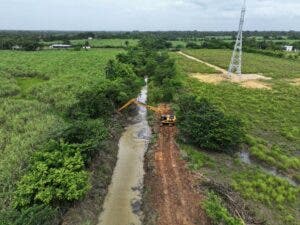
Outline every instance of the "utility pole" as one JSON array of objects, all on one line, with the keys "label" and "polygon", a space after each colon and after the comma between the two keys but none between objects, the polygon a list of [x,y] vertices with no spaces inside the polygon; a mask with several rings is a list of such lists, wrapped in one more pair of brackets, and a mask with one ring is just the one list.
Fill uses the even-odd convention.
[{"label": "utility pole", "polygon": [[243,29],[244,21],[246,10],[246,0],[244,0],[243,6],[241,12],[240,22],[239,25],[239,29],[234,49],[232,56],[230,65],[228,71],[228,76],[230,76],[234,73],[235,73],[241,76],[242,74],[242,54],[243,36]]}]

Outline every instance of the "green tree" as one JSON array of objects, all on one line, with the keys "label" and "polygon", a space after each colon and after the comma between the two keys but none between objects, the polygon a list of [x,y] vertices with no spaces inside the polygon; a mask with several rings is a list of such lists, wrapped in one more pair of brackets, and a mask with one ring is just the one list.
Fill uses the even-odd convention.
[{"label": "green tree", "polygon": [[179,100],[179,109],[178,118],[181,137],[191,143],[199,147],[210,150],[227,152],[231,152],[237,148],[239,144],[243,141],[245,134],[244,135],[243,125],[240,120],[234,117],[226,115],[222,112],[215,106],[210,103],[205,99],[197,100],[195,96],[189,95],[183,95]]},{"label": "green tree", "polygon": [[79,149],[63,142],[50,141],[42,150],[36,152],[33,156],[31,161],[31,165],[28,171],[21,179],[17,185],[17,189],[15,193],[14,206],[17,208],[29,207],[35,203],[42,203],[48,205],[55,205],[59,202],[77,200],[84,196],[90,187],[89,182],[89,175],[84,169],[84,162]]}]

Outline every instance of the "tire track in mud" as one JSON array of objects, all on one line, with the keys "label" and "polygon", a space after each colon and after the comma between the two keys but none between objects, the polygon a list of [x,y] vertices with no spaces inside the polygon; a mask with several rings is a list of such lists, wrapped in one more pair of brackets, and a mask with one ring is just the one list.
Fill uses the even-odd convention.
[{"label": "tire track in mud", "polygon": [[[150,199],[152,206],[158,214],[156,225],[205,225],[209,224],[200,205],[202,200],[202,196],[194,187],[197,181],[195,177],[186,167],[185,161],[181,159],[179,150],[175,142],[175,138],[177,130],[176,127],[161,126],[163,127],[156,127],[158,134],[157,144],[154,150],[154,166],[153,175],[150,174],[148,183],[149,187],[152,191]],[[165,108],[166,112],[170,111]]]}]

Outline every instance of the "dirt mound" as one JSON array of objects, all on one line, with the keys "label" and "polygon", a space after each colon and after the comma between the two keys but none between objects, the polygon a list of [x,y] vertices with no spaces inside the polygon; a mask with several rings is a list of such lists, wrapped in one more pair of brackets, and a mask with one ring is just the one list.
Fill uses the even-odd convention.
[{"label": "dirt mound", "polygon": [[224,74],[208,74],[193,73],[191,76],[203,82],[208,83],[218,84],[225,81],[235,83],[237,83],[246,88],[259,89],[272,89],[270,84],[269,84],[263,81],[272,79],[261,75],[253,74],[246,74],[241,76],[234,74],[230,77]]},{"label": "dirt mound", "polygon": [[290,83],[295,86],[300,86],[300,78],[297,78],[289,80]]},{"label": "dirt mound", "polygon": [[251,81],[246,81],[242,83],[241,84],[242,87],[256,89],[267,89],[271,90],[272,89],[270,85],[258,80],[253,80]]}]

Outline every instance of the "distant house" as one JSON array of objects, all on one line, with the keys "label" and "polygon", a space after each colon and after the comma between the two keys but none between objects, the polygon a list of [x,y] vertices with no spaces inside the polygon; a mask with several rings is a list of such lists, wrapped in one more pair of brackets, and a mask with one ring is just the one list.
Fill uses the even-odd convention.
[{"label": "distant house", "polygon": [[73,47],[71,45],[63,44],[54,44],[48,47],[51,49],[67,49]]},{"label": "distant house", "polygon": [[293,50],[293,46],[290,46],[286,45],[285,47],[284,45],[284,50],[288,52],[292,52]]},{"label": "distant house", "polygon": [[22,47],[18,45],[14,45],[13,47],[12,45],[12,50],[21,50],[22,48]]},{"label": "distant house", "polygon": [[88,40],[93,40],[93,37],[89,37]]},{"label": "distant house", "polygon": [[92,46],[83,46],[83,49],[87,50],[92,48],[90,47]]}]

